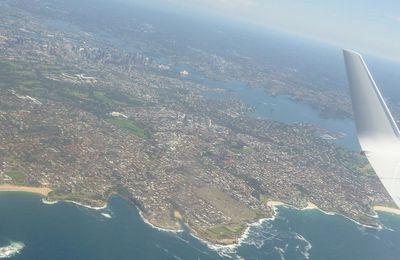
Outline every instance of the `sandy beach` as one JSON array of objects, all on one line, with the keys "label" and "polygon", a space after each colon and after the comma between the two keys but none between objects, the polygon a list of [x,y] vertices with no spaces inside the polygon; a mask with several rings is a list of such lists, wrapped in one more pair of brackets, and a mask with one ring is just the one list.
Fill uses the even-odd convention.
[{"label": "sandy beach", "polygon": [[310,209],[316,209],[320,210],[316,205],[310,202],[308,202],[306,207],[302,209],[305,209],[303,210]]},{"label": "sandy beach", "polygon": [[279,201],[268,201],[267,204],[269,207],[284,206],[290,207],[293,208],[300,210],[316,209],[320,210],[316,205],[310,202],[308,202],[306,207],[300,209],[293,206],[289,204],[284,203]]},{"label": "sandy beach", "polygon": [[381,206],[375,206],[372,208],[376,211],[384,212],[388,213],[399,214],[400,216],[400,209],[396,208],[393,208]]},{"label": "sandy beach", "polygon": [[47,196],[52,190],[50,188],[44,187],[30,187],[26,186],[8,185],[0,185],[0,192],[18,191],[19,192],[28,192],[38,194],[43,196]]},{"label": "sandy beach", "polygon": [[277,201],[268,201],[267,204],[267,206],[272,207],[285,205],[289,205],[284,203],[283,202]]}]

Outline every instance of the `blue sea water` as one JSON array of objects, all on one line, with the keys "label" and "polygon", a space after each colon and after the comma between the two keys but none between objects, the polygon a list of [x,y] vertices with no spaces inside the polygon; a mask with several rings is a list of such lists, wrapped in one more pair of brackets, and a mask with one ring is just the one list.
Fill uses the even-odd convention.
[{"label": "blue sea water", "polygon": [[[177,233],[160,231],[143,222],[137,209],[122,198],[115,196],[110,199],[108,207],[102,210],[89,209],[74,204],[61,202],[53,205],[44,204],[39,196],[25,193],[9,192],[0,194],[0,247],[5,246],[12,242],[21,242],[26,246],[16,255],[10,259],[147,259],[397,259],[400,252],[400,217],[383,213],[380,218],[385,228],[379,230],[362,227],[339,215],[330,216],[316,210],[299,210],[279,206],[275,218],[252,224],[246,236],[237,247],[226,247],[212,248],[190,235],[188,231]],[[111,218],[104,217],[102,213],[110,214]]]},{"label": "blue sea water", "polygon": [[[143,222],[136,208],[124,200],[118,197],[111,198],[107,209],[97,211],[79,206],[74,204],[61,202],[53,205],[44,204],[38,196],[27,194],[10,192],[12,193],[0,193],[0,245],[4,246],[13,241],[23,242],[25,246],[21,253],[11,259],[123,259],[214,259],[218,256],[216,252],[209,250],[206,245],[189,236],[179,237],[173,233],[158,231]],[[111,214],[111,218],[104,217],[101,213]]]},{"label": "blue sea water", "polygon": [[[10,259],[227,259],[399,259],[400,251],[400,216],[385,214],[379,216],[384,228],[379,230],[363,227],[340,215],[328,215],[316,210],[299,210],[283,207],[278,207],[275,218],[252,224],[238,246],[212,246],[195,238],[187,230],[177,233],[161,231],[150,226],[142,220],[138,211],[134,206],[119,197],[112,197],[107,208],[99,211],[63,202],[52,205],[44,204],[37,195],[11,192],[0,194],[0,248],[8,245],[12,242],[20,242],[24,244],[24,248]],[[318,111],[305,104],[294,101],[287,97],[270,97],[263,90],[246,88],[243,84],[232,82],[228,83],[214,82],[200,77],[196,79],[212,87],[223,88],[229,92],[229,98],[237,98],[256,108],[254,116],[276,120],[286,123],[305,122],[317,125],[333,131],[347,133],[344,138],[336,140],[337,144],[356,150],[358,146],[352,120],[323,119],[319,117]],[[211,93],[209,97],[218,98],[218,94]]]},{"label": "blue sea water", "polygon": [[[328,215],[316,210],[299,210],[283,207],[278,207],[276,217],[251,224],[245,235],[238,246],[212,246],[195,238],[187,230],[177,233],[161,231],[150,226],[142,220],[138,211],[134,206],[119,197],[112,197],[107,208],[99,211],[63,202],[52,205],[44,204],[37,195],[11,192],[0,194],[0,248],[8,245],[12,242],[20,242],[24,244],[24,248],[10,259],[166,259],[399,259],[400,251],[400,216],[385,214],[379,216],[384,228],[379,230],[363,227],[340,215]],[[195,75],[188,79],[201,81],[211,87],[222,88],[228,91],[230,98],[237,98],[256,108],[254,116],[276,120],[286,123],[306,122],[323,127],[331,131],[345,133],[343,138],[336,140],[337,144],[354,150],[358,149],[353,120],[344,120],[320,118],[318,111],[305,104],[297,102],[285,96],[271,97],[259,89],[250,89],[242,84],[234,82],[225,83],[211,81]],[[204,94],[212,98],[221,98],[213,92]]]},{"label": "blue sea water", "polygon": [[[385,228],[379,230],[362,227],[341,216],[325,214],[315,210],[300,211],[295,209],[279,207],[275,218],[252,224],[239,245],[235,247],[212,247],[191,236],[189,232],[175,233],[161,231],[151,227],[144,222],[134,206],[119,197],[112,197],[107,208],[98,211],[63,202],[52,205],[47,205],[41,202],[41,198],[31,194],[10,192],[0,194],[0,248],[9,245],[12,241],[24,243],[24,249],[10,259],[86,259],[293,259],[400,259],[400,217],[388,214],[380,214],[380,220]],[[266,35],[260,38],[258,29],[254,34],[244,34],[237,47],[241,45],[247,56],[258,56],[275,64],[297,69],[302,76],[310,79],[321,78],[332,84],[328,84],[344,91],[345,85],[343,62],[339,49],[331,50],[285,35]],[[256,108],[255,116],[268,118],[286,123],[304,122],[314,124],[332,131],[346,134],[343,138],[337,139],[336,144],[355,150],[359,149],[356,139],[354,125],[352,120],[321,119],[317,111],[306,105],[292,100],[288,97],[272,97],[265,94],[262,90],[250,89],[239,83],[223,83],[200,79],[209,86],[223,88],[229,91],[230,97],[237,98]],[[215,26],[205,26],[203,21],[199,22],[200,28],[179,20],[167,23],[161,16],[138,9],[134,15],[150,19],[149,23],[165,23],[165,27],[171,28],[167,35],[174,39],[185,36],[189,44],[200,44],[216,52],[221,52],[216,46],[215,42],[227,37],[233,45],[237,42],[236,32],[219,34],[220,27],[215,27],[216,33],[211,37],[199,29]],[[383,94],[398,102],[400,98],[397,84],[400,80],[399,73],[389,70],[385,62],[375,61],[369,65],[378,83],[382,83]],[[80,10],[89,10],[99,5],[98,1],[79,1]],[[182,33],[176,29],[176,25],[186,25],[188,31],[196,33]],[[63,23],[53,24],[70,30],[76,29]],[[128,41],[129,50],[137,51]],[[88,15],[86,21],[97,21]],[[227,49],[226,44],[221,44],[221,49]],[[398,71],[399,66],[389,65]],[[96,14],[101,20],[110,21]],[[112,6],[106,5],[107,10]]]}]

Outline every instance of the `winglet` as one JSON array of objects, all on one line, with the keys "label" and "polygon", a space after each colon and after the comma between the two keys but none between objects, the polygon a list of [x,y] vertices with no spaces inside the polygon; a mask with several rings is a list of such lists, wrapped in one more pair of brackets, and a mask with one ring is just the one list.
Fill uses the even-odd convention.
[{"label": "winglet", "polygon": [[[359,139],[368,138],[374,138],[379,140],[397,138],[400,136],[398,128],[386,104],[367,67],[364,61],[359,53],[349,50],[343,50],[344,55],[352,101],[355,120]],[[364,147],[361,139],[360,143],[363,149],[368,151],[369,147]]]},{"label": "winglet", "polygon": [[354,114],[358,137],[361,147],[380,180],[399,208],[400,206],[400,145],[399,130],[386,104],[367,67],[360,54],[350,50],[343,50],[344,55]]}]

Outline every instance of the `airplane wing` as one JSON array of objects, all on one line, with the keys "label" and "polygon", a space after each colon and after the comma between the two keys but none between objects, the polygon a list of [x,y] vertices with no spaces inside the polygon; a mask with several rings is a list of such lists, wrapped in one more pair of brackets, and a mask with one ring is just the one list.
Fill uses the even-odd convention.
[{"label": "airplane wing", "polygon": [[399,208],[400,206],[400,135],[399,130],[390,112],[361,55],[353,51],[347,50],[343,50],[344,55],[353,108],[359,143],[362,149],[382,183]]}]

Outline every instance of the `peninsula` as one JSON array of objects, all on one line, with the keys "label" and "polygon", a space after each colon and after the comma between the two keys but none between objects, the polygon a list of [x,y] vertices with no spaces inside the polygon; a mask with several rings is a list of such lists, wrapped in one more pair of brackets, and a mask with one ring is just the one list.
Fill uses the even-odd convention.
[{"label": "peninsula", "polygon": [[[266,119],[258,119],[251,115],[253,109],[239,100],[209,98],[206,93],[215,92],[207,83],[191,78],[192,72],[183,78],[179,73],[181,66],[208,64],[210,68],[196,68],[206,76],[211,77],[209,69],[215,67],[232,73],[239,77],[242,63],[226,57],[177,43],[173,46],[158,37],[150,26],[144,33],[142,24],[113,24],[112,34],[105,28],[93,29],[91,8],[78,8],[90,12],[80,17],[90,24],[75,24],[69,18],[82,3],[70,1],[57,5],[40,1],[33,5],[24,0],[0,2],[0,185],[0,190],[38,191],[50,201],[73,201],[95,207],[103,206],[111,194],[118,194],[136,205],[149,222],[161,228],[179,230],[184,222],[199,237],[211,242],[223,244],[237,242],[249,223],[274,215],[271,201],[281,201],[299,208],[315,206],[326,212],[336,212],[364,224],[378,225],[372,205],[395,206],[363,156],[336,146],[324,138],[325,130],[303,123],[289,125]],[[288,89],[302,89],[281,71],[269,70],[269,77],[278,79]],[[322,91],[311,97],[326,101],[330,95]],[[179,56],[191,61],[177,61]],[[132,45],[126,49],[124,39]],[[129,32],[134,32],[135,37],[129,38]],[[25,186],[52,188],[31,188]]]}]

